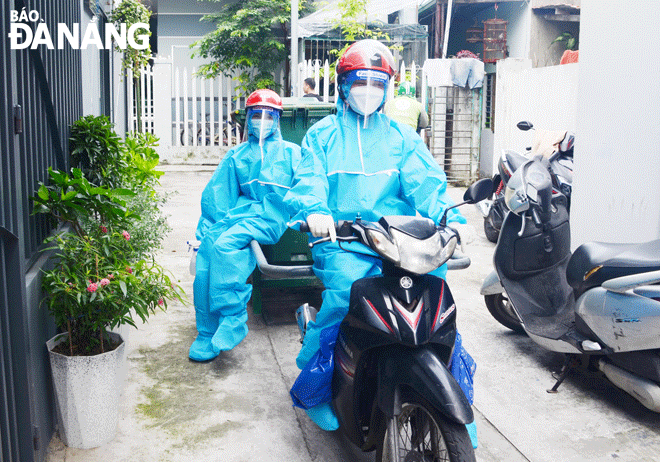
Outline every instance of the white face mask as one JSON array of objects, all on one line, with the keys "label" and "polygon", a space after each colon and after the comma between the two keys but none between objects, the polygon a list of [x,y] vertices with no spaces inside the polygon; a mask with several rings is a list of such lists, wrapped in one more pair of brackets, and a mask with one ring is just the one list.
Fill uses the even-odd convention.
[{"label": "white face mask", "polygon": [[356,86],[350,89],[348,99],[348,103],[353,110],[359,114],[366,116],[370,115],[380,107],[385,95],[384,89],[370,85],[365,85],[363,86]]},{"label": "white face mask", "polygon": [[268,137],[271,133],[275,125],[275,121],[271,119],[259,120],[261,119],[253,119],[250,124],[250,133],[257,138],[261,140]]}]

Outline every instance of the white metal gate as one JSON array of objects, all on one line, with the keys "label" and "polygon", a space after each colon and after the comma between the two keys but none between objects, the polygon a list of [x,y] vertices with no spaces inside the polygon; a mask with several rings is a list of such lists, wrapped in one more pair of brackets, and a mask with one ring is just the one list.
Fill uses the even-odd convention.
[{"label": "white metal gate", "polygon": [[448,181],[456,183],[470,183],[478,178],[481,119],[481,89],[472,90],[455,86],[442,86],[431,88],[431,112],[430,116],[431,128],[430,151],[440,166],[444,168]]}]

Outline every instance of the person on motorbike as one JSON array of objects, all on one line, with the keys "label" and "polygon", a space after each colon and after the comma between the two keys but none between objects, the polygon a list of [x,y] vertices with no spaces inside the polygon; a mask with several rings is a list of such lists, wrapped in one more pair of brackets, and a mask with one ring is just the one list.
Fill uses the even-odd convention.
[{"label": "person on motorbike", "polygon": [[[389,49],[377,41],[368,39],[356,42],[345,51],[337,64],[338,88],[337,113],[326,117],[311,127],[302,141],[302,159],[294,177],[293,185],[284,198],[293,218],[290,226],[306,221],[314,238],[328,237],[330,241],[313,247],[314,272],[324,284],[323,302],[315,321],[309,323],[296,364],[302,370],[313,366],[310,361],[321,347],[320,339],[328,339],[322,332],[339,324],[347,314],[352,283],[358,279],[381,274],[381,261],[373,256],[343,251],[336,240],[335,221],[340,220],[355,220],[357,215],[368,221],[376,221],[384,215],[422,215],[438,223],[446,208],[453,203],[446,191],[447,183],[445,174],[411,127],[394,122],[379,111],[384,104],[390,79],[394,73],[394,59]],[[308,416],[325,431],[338,429],[338,422],[330,402],[321,402],[306,409]],[[465,218],[454,208],[448,215],[448,223],[466,223]],[[329,383],[312,383],[304,385],[310,389],[328,387]],[[445,265],[431,273],[439,277],[445,277],[446,269]]]},{"label": "person on motorbike", "polygon": [[273,90],[261,89],[250,94],[246,101],[246,141],[228,151],[201,195],[201,214],[196,231],[196,236],[200,243],[196,261],[196,271],[193,288],[198,335],[189,350],[190,360],[207,361],[216,357],[220,352],[232,349],[244,339],[248,332],[246,305],[251,295],[252,287],[245,282],[256,266],[256,260],[248,245],[253,239],[262,244],[275,244],[285,231],[288,218],[282,199],[291,186],[294,171],[300,160],[300,147],[282,139],[279,122],[283,107],[281,98]]}]

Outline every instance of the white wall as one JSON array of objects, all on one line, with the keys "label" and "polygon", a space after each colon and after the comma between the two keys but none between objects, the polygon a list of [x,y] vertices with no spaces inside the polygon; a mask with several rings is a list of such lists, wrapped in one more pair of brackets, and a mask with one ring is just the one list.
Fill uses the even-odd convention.
[{"label": "white wall", "polygon": [[575,159],[575,168],[571,216],[574,247],[583,242],[593,240],[620,242],[638,242],[660,238],[660,65],[660,34],[658,27],[660,4],[657,0],[581,0],[580,73]]},{"label": "white wall", "polygon": [[497,62],[495,129],[493,144],[494,149],[492,171],[496,171],[502,149],[509,149],[525,154],[525,148],[532,145],[534,137],[534,131],[523,132],[516,127],[517,123],[524,120],[531,122],[538,130],[567,130],[576,132],[578,76],[578,64],[571,64],[538,68],[531,68],[531,60],[510,59]]}]

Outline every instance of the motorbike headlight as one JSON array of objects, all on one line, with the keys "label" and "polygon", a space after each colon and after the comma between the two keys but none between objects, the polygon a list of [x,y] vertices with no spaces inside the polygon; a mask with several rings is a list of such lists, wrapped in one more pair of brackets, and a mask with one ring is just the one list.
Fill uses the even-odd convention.
[{"label": "motorbike headlight", "polygon": [[400,263],[400,257],[399,250],[396,244],[389,240],[389,239],[385,234],[373,229],[368,229],[367,232],[369,238],[373,244],[373,246],[377,252],[390,260],[396,264]]},{"label": "motorbike headlight", "polygon": [[444,244],[441,235],[437,232],[427,239],[421,240],[408,235],[395,229],[391,229],[391,233],[400,255],[400,267],[415,274],[425,274],[430,272],[441,266],[450,258],[453,253],[457,243],[457,239],[455,234],[450,237]]}]

